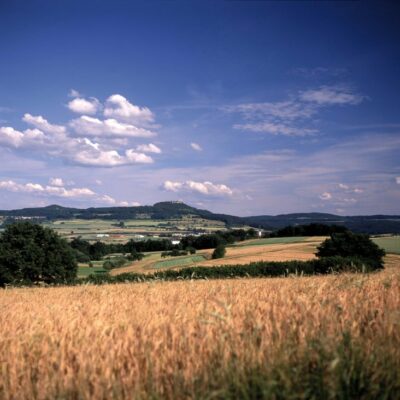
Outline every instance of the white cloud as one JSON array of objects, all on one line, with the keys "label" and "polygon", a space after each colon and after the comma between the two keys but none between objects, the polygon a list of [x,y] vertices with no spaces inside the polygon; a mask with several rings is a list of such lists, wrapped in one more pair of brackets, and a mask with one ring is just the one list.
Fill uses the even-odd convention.
[{"label": "white cloud", "polygon": [[133,164],[146,164],[151,163],[155,160],[143,153],[139,153],[131,149],[126,150],[124,155],[119,154],[118,150],[101,150],[99,144],[91,142],[90,140],[86,138],[82,140],[86,145],[86,149],[77,152],[74,156],[74,161],[80,164],[88,166],[109,167]]},{"label": "white cloud", "polygon": [[174,192],[178,192],[183,186],[183,184],[179,182],[175,182],[167,180],[167,181],[164,182],[163,187],[165,190]]},{"label": "white cloud", "polygon": [[311,90],[307,90],[300,93],[301,100],[308,102],[312,102],[321,105],[341,105],[346,104],[355,105],[361,103],[364,99],[364,97],[358,94],[354,93],[350,90],[343,87],[337,86],[321,86],[320,88]]},{"label": "white cloud", "polygon": [[338,185],[340,189],[341,189],[347,192],[348,193],[355,193],[359,194],[364,192],[364,190],[360,188],[356,187],[353,188],[346,184],[339,183]]},{"label": "white cloud", "polygon": [[36,183],[26,183],[24,184],[18,183],[12,180],[8,180],[0,181],[0,190],[5,190],[20,193],[26,193],[47,197],[55,197],[73,199],[85,199],[89,198],[93,202],[109,205],[127,206],[131,205],[136,207],[140,203],[134,202],[118,201],[111,196],[104,194],[99,194],[88,188],[73,188],[67,189],[59,185],[63,181],[59,178],[51,178],[51,185],[43,185]]},{"label": "white cloud", "polygon": [[118,94],[114,94],[106,100],[106,104],[104,110],[104,116],[119,119],[128,122],[137,124],[141,124],[151,122],[154,120],[154,116],[150,109],[146,107],[141,108],[131,103],[123,96]]},{"label": "white cloud", "polygon": [[42,144],[45,139],[44,133],[38,129],[28,129],[22,132],[18,131],[11,127],[0,127],[0,144],[16,148],[21,147],[28,144],[32,145],[37,144]]},{"label": "white cloud", "polygon": [[193,149],[196,151],[201,151],[203,150],[201,146],[197,143],[192,142],[190,145],[192,148]]},{"label": "white cloud", "polygon": [[98,201],[105,204],[110,205],[114,205],[122,207],[136,206],[140,206],[140,203],[136,202],[120,201],[118,201],[112,197],[108,195],[102,195],[96,200]]},{"label": "white cloud", "polygon": [[[297,136],[304,136],[316,134],[319,130],[309,127],[304,127],[304,121],[311,118],[320,111],[320,109],[326,106],[343,105],[353,105],[358,104],[364,100],[364,96],[358,94],[343,86],[322,86],[316,89],[307,90],[291,95],[288,100],[276,102],[245,103],[231,106],[226,106],[222,108],[225,112],[238,113],[243,117],[246,122],[234,124],[233,128],[276,135]],[[314,119],[313,123],[318,123]]]},{"label": "white cloud", "polygon": [[283,124],[270,122],[261,122],[263,123],[247,124],[237,124],[233,126],[234,129],[247,130],[249,131],[266,133],[274,135],[297,136],[306,136],[315,134],[317,131],[313,129],[291,127]]},{"label": "white cloud", "polygon": [[148,143],[150,144],[145,144],[137,146],[136,149],[138,151],[146,153],[154,153],[159,154],[161,153],[161,149],[157,146],[152,143]]},{"label": "white cloud", "polygon": [[396,183],[400,185],[400,176],[398,177],[396,177]]},{"label": "white cloud", "polygon": [[66,128],[64,126],[52,124],[47,121],[46,119],[39,115],[40,116],[34,116],[28,113],[27,113],[22,117],[23,121],[29,124],[34,126],[40,130],[44,132],[54,134],[61,135],[65,133],[66,132]]},{"label": "white cloud", "polygon": [[182,190],[192,192],[196,192],[204,195],[217,196],[226,195],[230,196],[233,194],[233,190],[226,185],[222,184],[214,184],[208,181],[202,182],[198,182],[190,180],[183,182],[175,182],[167,180],[163,185],[164,190],[175,192],[181,191]]},{"label": "white cloud", "polygon": [[140,128],[133,125],[119,122],[114,119],[110,119],[102,120],[84,115],[79,118],[71,121],[70,125],[75,131],[77,133],[82,136],[109,137],[120,137],[124,138],[135,137],[151,137],[155,135],[155,133],[146,129]]},{"label": "white cloud", "polygon": [[[78,118],[71,120],[68,126],[52,124],[40,115],[36,116],[26,113],[21,119],[35,128],[21,131],[9,126],[0,127],[0,146],[25,149],[29,151],[35,151],[53,157],[62,158],[70,162],[77,164],[96,167],[108,167],[137,164],[148,164],[154,162],[153,158],[144,153],[161,154],[161,149],[153,143],[140,145],[133,147],[131,140],[137,137],[151,137],[155,135],[153,131],[111,118],[103,120],[86,115],[82,115]],[[108,98],[108,103],[117,107],[108,110],[108,114],[121,114],[121,118],[145,120],[149,121],[153,119],[153,114],[146,108],[139,108],[130,104],[123,96],[115,95]],[[81,100],[88,101],[80,96],[78,92],[73,92],[69,94],[74,98],[69,104],[77,111],[89,113],[100,105],[97,99],[90,98],[92,109]],[[93,137],[97,140],[88,139]]]},{"label": "white cloud", "polygon": [[66,186],[65,185],[62,179],[60,178],[50,178],[49,183],[51,184],[49,185],[60,187]]},{"label": "white cloud", "polygon": [[320,199],[325,201],[327,200],[331,200],[332,198],[332,197],[331,193],[327,192],[322,193],[319,197]]},{"label": "white cloud", "polygon": [[67,189],[63,187],[49,185],[45,186],[35,183],[29,183],[23,184],[17,183],[11,180],[6,181],[0,181],[0,189],[10,190],[8,191],[16,192],[35,193],[49,195],[59,197],[75,198],[90,197],[95,196],[95,192],[87,188],[75,188]]},{"label": "white cloud", "polygon": [[136,152],[134,150],[130,149],[128,150],[127,150],[125,154],[127,159],[133,163],[143,163],[147,164],[149,163],[153,163],[153,159],[145,154]]},{"label": "white cloud", "polygon": [[68,103],[68,108],[72,111],[76,113],[83,114],[87,114],[91,115],[96,114],[100,107],[100,102],[95,98],[86,99],[77,97],[72,100]]}]

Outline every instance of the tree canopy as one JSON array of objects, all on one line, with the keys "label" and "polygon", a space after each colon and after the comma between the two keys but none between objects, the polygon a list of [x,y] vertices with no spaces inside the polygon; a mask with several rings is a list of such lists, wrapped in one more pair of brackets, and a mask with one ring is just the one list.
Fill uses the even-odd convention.
[{"label": "tree canopy", "polygon": [[67,241],[61,238],[52,230],[30,222],[18,222],[6,227],[5,231],[0,235],[0,285],[11,283],[23,283],[44,282],[49,283],[66,281],[75,278],[77,273],[77,264],[72,250]]},{"label": "tree canopy", "polygon": [[386,252],[373,242],[367,234],[356,234],[349,231],[341,233],[335,233],[331,234],[330,238],[324,241],[318,248],[316,255],[319,257],[330,257],[337,256],[360,259],[373,269],[379,269],[383,268],[383,258]]}]

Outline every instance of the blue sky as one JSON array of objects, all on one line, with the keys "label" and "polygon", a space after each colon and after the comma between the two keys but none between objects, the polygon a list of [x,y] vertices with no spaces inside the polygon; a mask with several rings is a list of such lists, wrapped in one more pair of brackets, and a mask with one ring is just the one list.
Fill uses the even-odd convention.
[{"label": "blue sky", "polygon": [[0,209],[55,204],[80,207],[149,204],[165,200],[182,200],[197,207],[239,215],[251,215],[317,211],[349,214],[400,213],[400,121],[399,110],[400,8],[393,2],[331,2],[193,1],[11,1],[0,1]]}]

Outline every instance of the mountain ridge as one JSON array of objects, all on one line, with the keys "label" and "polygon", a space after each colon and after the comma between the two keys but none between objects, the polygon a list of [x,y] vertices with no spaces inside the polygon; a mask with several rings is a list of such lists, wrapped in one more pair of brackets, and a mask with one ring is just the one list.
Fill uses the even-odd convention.
[{"label": "mountain ridge", "polygon": [[148,218],[159,219],[167,219],[192,214],[206,219],[223,221],[229,226],[247,225],[268,230],[278,229],[290,225],[298,225],[312,223],[319,223],[343,225],[357,232],[374,233],[380,234],[385,233],[400,233],[400,215],[386,215],[378,214],[374,215],[340,216],[335,214],[314,212],[308,213],[293,213],[273,215],[261,215],[242,217],[220,213],[214,213],[210,211],[193,207],[182,202],[174,201],[164,201],[152,205],[125,207],[96,207],[82,208],[66,207],[55,204],[42,207],[36,207],[8,210],[0,210],[0,217],[7,218],[34,218],[51,220],[80,218],[85,219],[119,219],[117,220]]}]

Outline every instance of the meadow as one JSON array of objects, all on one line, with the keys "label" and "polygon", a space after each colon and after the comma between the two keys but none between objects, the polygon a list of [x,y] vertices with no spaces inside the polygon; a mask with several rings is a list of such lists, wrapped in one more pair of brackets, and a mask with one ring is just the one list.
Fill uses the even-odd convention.
[{"label": "meadow", "polygon": [[304,398],[327,399],[396,399],[400,393],[400,256],[388,256],[386,260],[386,269],[373,275],[351,274],[310,277],[143,283],[96,286],[9,289],[0,291],[0,398],[5,400],[36,399],[225,399],[248,398],[297,399]]}]

